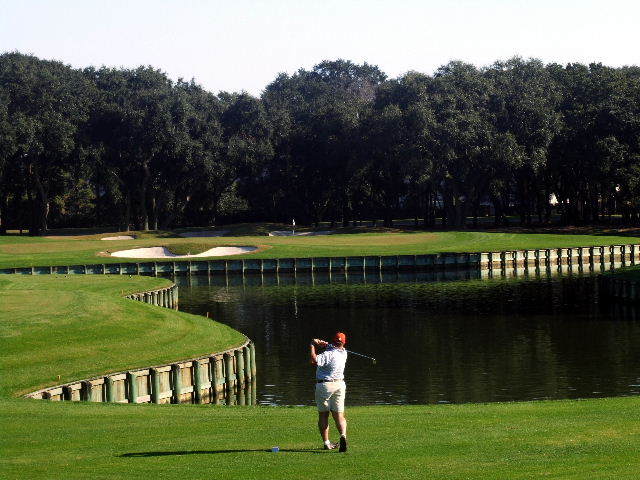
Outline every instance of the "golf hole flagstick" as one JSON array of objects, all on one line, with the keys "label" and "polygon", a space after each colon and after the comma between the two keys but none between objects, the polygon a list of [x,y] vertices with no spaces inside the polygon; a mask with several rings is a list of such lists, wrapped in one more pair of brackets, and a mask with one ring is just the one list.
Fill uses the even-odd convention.
[{"label": "golf hole flagstick", "polygon": [[[371,360],[373,364],[376,364],[377,360],[373,357],[369,356],[359,353],[349,350],[345,348],[345,352],[346,351],[351,354],[359,356]],[[323,341],[328,344],[331,342],[325,342],[327,341],[323,340]]]}]

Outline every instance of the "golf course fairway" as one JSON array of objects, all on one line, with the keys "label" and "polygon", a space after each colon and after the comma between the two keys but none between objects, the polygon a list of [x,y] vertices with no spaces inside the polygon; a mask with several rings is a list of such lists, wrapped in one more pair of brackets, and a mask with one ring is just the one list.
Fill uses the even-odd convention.
[{"label": "golf course fairway", "polygon": [[297,237],[235,236],[200,238],[183,238],[173,232],[136,233],[136,239],[113,242],[105,242],[100,239],[108,234],[45,238],[22,236],[0,236],[0,268],[115,263],[135,262],[137,260],[111,257],[109,252],[146,247],[166,247],[175,254],[195,254],[220,246],[259,246],[257,252],[239,255],[212,257],[217,259],[230,258],[294,258],[381,255],[407,255],[452,252],[482,252],[524,249],[535,249],[640,243],[640,237],[600,231],[590,235],[563,233],[528,233],[465,231],[393,231]]},{"label": "golf course fairway", "polygon": [[[244,335],[209,319],[124,299],[122,295],[169,285],[168,280],[150,277],[108,276],[30,276],[0,275],[0,424],[1,434],[0,479],[31,479],[59,477],[70,479],[175,478],[303,479],[331,475],[346,479],[518,479],[541,478],[566,479],[635,479],[640,469],[640,424],[637,420],[640,401],[635,397],[557,401],[451,405],[346,407],[349,424],[349,452],[321,451],[314,407],[229,407],[206,405],[139,405],[41,401],[18,398],[22,394],[47,386],[112,372],[194,357],[236,346],[244,342]],[[274,446],[281,448],[277,454],[269,450]],[[40,264],[48,264],[44,252]],[[575,244],[590,244],[585,238]],[[5,241],[3,262],[7,262]]]},{"label": "golf course fairway", "polygon": [[[32,400],[3,400],[0,404],[3,434],[2,477],[8,479],[62,478],[73,479],[173,478],[192,479],[210,478],[229,479],[307,479],[334,473],[343,479],[483,479],[508,480],[541,478],[564,479],[635,479],[639,470],[640,424],[638,420],[638,399],[628,397],[597,400],[448,405],[347,407],[350,446],[346,454],[322,450],[315,425],[317,412],[312,407],[218,407],[207,405],[134,405],[51,402]],[[268,451],[273,446],[280,446],[280,453]]]}]

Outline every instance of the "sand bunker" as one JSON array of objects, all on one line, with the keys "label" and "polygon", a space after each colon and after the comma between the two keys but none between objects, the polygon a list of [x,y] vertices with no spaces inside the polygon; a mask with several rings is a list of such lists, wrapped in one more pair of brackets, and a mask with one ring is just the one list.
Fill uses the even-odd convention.
[{"label": "sand bunker", "polygon": [[309,236],[324,235],[328,235],[333,233],[333,231],[323,231],[301,232],[297,232],[293,233],[289,230],[287,231],[273,231],[268,234],[268,236]]},{"label": "sand bunker", "polygon": [[189,238],[215,237],[219,237],[223,236],[229,232],[228,230],[223,230],[221,231],[194,231],[179,233],[178,235],[182,237]]},{"label": "sand bunker", "polygon": [[117,236],[107,237],[101,238],[101,240],[111,241],[118,240],[131,240],[135,239],[135,237],[130,235],[119,235],[121,236]]},{"label": "sand bunker", "polygon": [[179,255],[171,253],[166,247],[153,247],[141,248],[119,251],[111,253],[111,256],[125,258],[188,258],[205,257],[222,256],[243,254],[255,251],[258,247],[248,246],[243,246],[239,247],[215,247],[199,254],[187,255]]}]

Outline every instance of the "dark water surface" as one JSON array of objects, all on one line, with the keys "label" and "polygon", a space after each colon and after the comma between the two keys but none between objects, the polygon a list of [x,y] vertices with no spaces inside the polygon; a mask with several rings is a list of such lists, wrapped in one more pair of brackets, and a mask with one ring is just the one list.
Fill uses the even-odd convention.
[{"label": "dark water surface", "polygon": [[308,361],[308,347],[311,337],[327,338],[338,329],[347,333],[349,349],[378,358],[376,363],[351,355],[346,368],[347,404],[418,404],[444,402],[480,402],[634,395],[640,393],[640,323],[633,308],[598,305],[595,277],[576,275],[551,277],[544,274],[520,279],[469,279],[477,274],[457,271],[434,282],[434,274],[421,274],[321,275],[220,277],[197,276],[179,277],[181,310],[209,316],[242,332],[255,341],[258,367],[257,400],[260,404],[285,405],[313,405],[314,369]]}]

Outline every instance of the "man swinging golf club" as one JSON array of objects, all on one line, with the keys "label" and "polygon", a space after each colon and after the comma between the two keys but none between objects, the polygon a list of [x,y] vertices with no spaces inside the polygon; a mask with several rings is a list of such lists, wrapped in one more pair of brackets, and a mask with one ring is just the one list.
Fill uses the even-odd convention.
[{"label": "man swinging golf club", "polygon": [[[339,444],[332,444],[329,439],[329,413],[330,411],[340,434],[339,452],[347,452],[347,422],[344,416],[344,405],[346,390],[344,379],[344,370],[347,358],[347,352],[344,346],[346,342],[346,334],[337,331],[331,343],[318,339],[313,339],[310,345],[311,364],[317,365],[315,397],[319,415],[318,426],[324,445],[324,449],[333,449]],[[316,347],[325,348],[321,354],[316,353]]]}]

